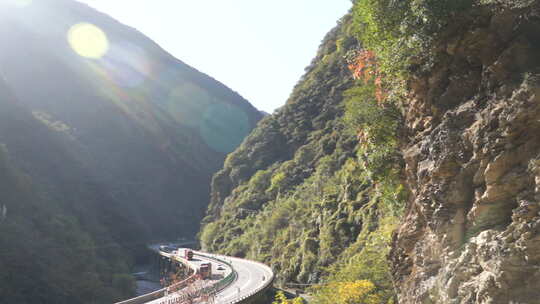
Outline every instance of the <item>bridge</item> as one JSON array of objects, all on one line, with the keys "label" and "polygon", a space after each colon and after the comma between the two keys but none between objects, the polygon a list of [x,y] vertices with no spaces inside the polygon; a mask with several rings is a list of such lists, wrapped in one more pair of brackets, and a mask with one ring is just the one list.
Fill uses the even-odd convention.
[{"label": "bridge", "polygon": [[[274,274],[271,268],[261,263],[239,258],[213,254],[193,250],[193,259],[188,260],[184,256],[185,247],[172,252],[160,251],[158,244],[150,247],[162,256],[170,260],[181,264],[190,269],[192,274],[183,280],[167,287],[138,297],[123,301],[114,304],[170,304],[195,303],[208,304],[212,303],[219,304],[228,304],[247,303],[264,293],[267,289],[271,287],[274,279]],[[212,277],[202,281],[197,274],[201,265],[207,263],[211,265]],[[207,298],[210,293],[213,298]]]}]

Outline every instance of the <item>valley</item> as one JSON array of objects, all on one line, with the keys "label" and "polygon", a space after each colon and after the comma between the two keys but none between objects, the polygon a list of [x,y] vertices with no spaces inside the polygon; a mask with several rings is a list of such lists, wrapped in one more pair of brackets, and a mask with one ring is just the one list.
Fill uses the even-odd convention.
[{"label": "valley", "polygon": [[[0,303],[52,303],[216,303],[331,304],[540,303],[540,185],[540,56],[540,2],[536,0],[420,0],[416,1],[354,0],[350,9],[322,39],[319,49],[283,105],[270,114],[260,111],[231,88],[178,59],[142,33],[84,4],[71,0],[0,1],[0,126]],[[273,37],[264,30],[235,48],[248,48]],[[167,239],[194,240],[194,244],[168,244]],[[284,293],[283,289],[305,294],[306,298]],[[273,83],[264,83],[265,90],[274,90]],[[221,37],[198,37],[220,41]]]}]

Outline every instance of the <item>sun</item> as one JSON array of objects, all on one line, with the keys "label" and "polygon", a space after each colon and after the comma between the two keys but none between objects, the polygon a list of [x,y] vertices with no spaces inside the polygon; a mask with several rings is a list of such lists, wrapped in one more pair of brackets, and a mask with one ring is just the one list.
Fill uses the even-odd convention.
[{"label": "sun", "polygon": [[107,52],[109,48],[109,42],[106,33],[95,25],[88,23],[78,23],[70,28],[68,35],[68,41],[72,49],[79,55],[86,58],[94,59],[98,59],[104,56]]}]

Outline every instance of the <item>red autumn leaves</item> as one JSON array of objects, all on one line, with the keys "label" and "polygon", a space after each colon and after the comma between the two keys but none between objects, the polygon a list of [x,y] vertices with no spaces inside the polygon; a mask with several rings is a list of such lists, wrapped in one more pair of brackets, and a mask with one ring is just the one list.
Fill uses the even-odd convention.
[{"label": "red autumn leaves", "polygon": [[375,87],[375,98],[380,105],[385,99],[386,95],[383,89],[382,82],[382,74],[377,63],[376,57],[374,52],[369,50],[362,50],[358,51],[354,58],[349,62],[348,68],[352,73],[354,78],[363,80],[366,85],[372,80]]}]

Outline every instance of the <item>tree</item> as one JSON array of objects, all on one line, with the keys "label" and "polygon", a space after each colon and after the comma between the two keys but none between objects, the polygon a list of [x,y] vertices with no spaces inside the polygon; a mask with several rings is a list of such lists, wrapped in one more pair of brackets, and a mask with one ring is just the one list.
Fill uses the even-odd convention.
[{"label": "tree", "polygon": [[383,302],[383,299],[377,291],[376,286],[371,281],[365,280],[359,280],[351,282],[335,282],[325,285],[319,290],[318,295],[319,303],[324,304],[378,304]]},{"label": "tree", "polygon": [[275,299],[276,300],[271,303],[274,304],[303,304],[304,302],[302,298],[301,297],[297,297],[293,299],[289,300],[285,295],[283,291],[278,291],[276,294]]}]

